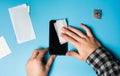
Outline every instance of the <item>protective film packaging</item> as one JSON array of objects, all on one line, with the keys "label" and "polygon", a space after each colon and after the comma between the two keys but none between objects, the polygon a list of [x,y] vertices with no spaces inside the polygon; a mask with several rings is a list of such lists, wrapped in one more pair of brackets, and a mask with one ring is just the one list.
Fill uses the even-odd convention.
[{"label": "protective film packaging", "polygon": [[18,43],[21,43],[32,40],[36,38],[34,30],[32,24],[31,20],[29,15],[30,7],[25,4],[23,4],[18,6],[10,8],[9,7],[9,12],[10,16],[13,26],[13,27],[16,37]]}]

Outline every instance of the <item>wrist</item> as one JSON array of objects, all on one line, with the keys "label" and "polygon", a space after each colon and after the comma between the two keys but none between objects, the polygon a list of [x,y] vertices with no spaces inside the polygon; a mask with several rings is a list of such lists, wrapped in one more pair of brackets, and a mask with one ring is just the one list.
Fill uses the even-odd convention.
[{"label": "wrist", "polygon": [[86,59],[86,62],[90,56],[96,51],[100,48],[102,47],[100,46],[97,47],[93,49],[91,49],[91,52],[90,50]]}]

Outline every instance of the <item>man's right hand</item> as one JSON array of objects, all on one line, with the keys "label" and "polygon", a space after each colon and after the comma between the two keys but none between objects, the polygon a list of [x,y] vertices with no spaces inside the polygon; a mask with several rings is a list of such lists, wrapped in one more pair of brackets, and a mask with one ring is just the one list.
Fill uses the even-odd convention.
[{"label": "man's right hand", "polygon": [[64,32],[61,34],[61,37],[68,41],[69,42],[74,46],[77,48],[78,52],[79,53],[73,52],[75,51],[70,51],[65,54],[68,56],[73,56],[81,60],[84,60],[85,61],[93,51],[95,51],[98,47],[102,46],[101,45],[94,37],[91,32],[89,28],[82,24],[81,23],[81,28],[82,26],[83,30],[84,28],[87,34],[86,35],[81,31],[70,26],[66,27],[68,28],[63,27],[62,31]]}]

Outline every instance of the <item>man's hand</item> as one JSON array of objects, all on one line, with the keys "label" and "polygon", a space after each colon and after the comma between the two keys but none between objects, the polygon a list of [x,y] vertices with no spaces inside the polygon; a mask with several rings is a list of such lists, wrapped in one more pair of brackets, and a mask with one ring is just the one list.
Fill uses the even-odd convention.
[{"label": "man's hand", "polygon": [[62,29],[63,33],[61,34],[61,38],[62,37],[76,47],[78,51],[78,53],[74,52],[75,51],[70,51],[66,53],[66,55],[71,56],[73,56],[81,60],[84,60],[85,61],[91,53],[99,47],[102,45],[93,37],[93,36],[89,28],[88,29],[85,25],[81,24],[81,26],[84,30],[85,28],[85,30],[87,34],[88,35],[86,35],[79,30],[74,28],[70,26],[69,25],[66,29],[65,27]]},{"label": "man's hand", "polygon": [[50,57],[45,65],[45,63],[43,63],[43,59],[45,55],[48,51],[48,49],[43,49],[45,50],[35,50],[32,55],[30,59],[29,60],[26,65],[27,75],[30,76],[47,76],[51,65],[55,57],[55,55],[50,56]]}]

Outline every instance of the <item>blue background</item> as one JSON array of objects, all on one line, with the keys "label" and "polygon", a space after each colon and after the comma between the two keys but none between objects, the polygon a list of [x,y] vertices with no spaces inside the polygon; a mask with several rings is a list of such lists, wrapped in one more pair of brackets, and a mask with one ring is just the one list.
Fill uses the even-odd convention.
[{"label": "blue background", "polygon": [[[67,18],[68,20],[69,25],[72,25],[79,28],[79,24],[82,23],[87,24],[92,30],[97,39],[106,47],[119,59],[120,59],[120,33],[119,35],[120,29],[120,0],[0,0],[0,36],[4,36],[12,52],[13,53],[9,55],[0,60],[0,76],[26,76],[25,64],[31,55],[34,49],[37,48],[44,47],[48,47],[49,45],[49,21],[52,19],[56,19]],[[34,29],[37,38],[34,40],[20,44],[17,44],[15,35],[10,18],[8,10],[8,8],[19,5],[24,3],[28,3],[26,4],[30,5],[30,10],[31,8],[30,14]],[[52,68],[50,72],[50,76],[96,76],[96,74],[94,70],[86,63],[77,59],[72,57],[62,56],[57,56],[53,64]],[[102,9],[103,13],[102,19],[97,19],[93,18],[93,10],[96,9]],[[71,45],[69,45],[69,50],[75,48]]]}]

